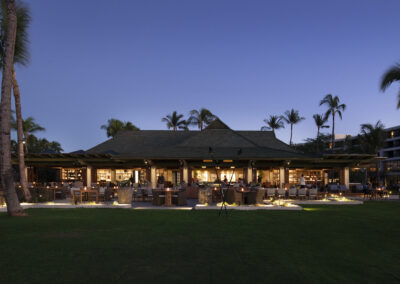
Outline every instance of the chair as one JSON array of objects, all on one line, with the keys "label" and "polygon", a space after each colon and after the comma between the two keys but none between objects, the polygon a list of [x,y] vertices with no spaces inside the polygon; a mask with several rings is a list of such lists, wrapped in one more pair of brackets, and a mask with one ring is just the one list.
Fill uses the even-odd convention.
[{"label": "chair", "polygon": [[346,185],[339,185],[339,191],[344,194],[344,193],[348,193],[349,191],[349,187],[348,189]]},{"label": "chair", "polygon": [[249,204],[262,204],[264,199],[266,190],[264,188],[260,188],[255,191],[252,191],[248,193],[248,199],[247,199]]},{"label": "chair", "polygon": [[306,197],[306,188],[300,188],[298,191],[298,198],[301,199],[305,199]]},{"label": "chair", "polygon": [[340,188],[335,184],[331,184],[329,185],[328,186],[328,192],[332,193],[336,193],[340,191],[339,190]]},{"label": "chair", "polygon": [[186,190],[181,190],[172,196],[172,203],[178,206],[180,206],[187,205]]},{"label": "chair", "polygon": [[243,197],[242,193],[237,191],[233,188],[229,188],[227,191],[226,196],[226,201],[228,204],[232,204],[235,203],[239,205],[243,204]]},{"label": "chair", "polygon": [[111,188],[107,187],[99,187],[99,201],[110,201],[112,197],[113,191]]},{"label": "chair", "polygon": [[357,184],[355,187],[356,193],[363,193],[364,191],[364,186],[361,184]]},{"label": "chair", "polygon": [[151,201],[153,198],[153,192],[151,187],[149,186],[148,186],[145,188],[144,189],[147,193],[147,201]]},{"label": "chair", "polygon": [[286,196],[286,192],[285,188],[278,188],[277,192],[278,198],[285,198]]},{"label": "chair", "polygon": [[312,188],[310,189],[309,190],[309,199],[313,199],[312,198],[316,200],[318,199],[318,192],[317,188]]},{"label": "chair", "polygon": [[143,190],[145,190],[140,187],[139,187],[135,189],[133,195],[134,201],[136,201],[136,198],[143,198]]},{"label": "chair", "polygon": [[297,188],[295,187],[291,187],[290,189],[289,187],[288,196],[290,198],[294,198],[294,200],[297,196]]},{"label": "chair", "polygon": [[152,189],[152,194],[153,198],[152,201],[152,205],[159,206],[165,204],[165,193],[164,195],[161,191],[153,190]]},{"label": "chair", "polygon": [[267,198],[275,198],[276,189],[274,188],[267,188],[266,191]]}]

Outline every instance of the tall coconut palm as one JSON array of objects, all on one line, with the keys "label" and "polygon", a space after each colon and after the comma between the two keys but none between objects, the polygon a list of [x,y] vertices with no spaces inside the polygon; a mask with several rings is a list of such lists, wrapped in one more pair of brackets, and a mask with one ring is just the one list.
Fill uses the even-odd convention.
[{"label": "tall coconut palm", "polygon": [[263,131],[268,130],[272,130],[272,131],[275,135],[275,130],[277,130],[281,128],[284,128],[284,125],[282,116],[272,115],[271,116],[270,114],[269,119],[264,119],[264,122],[268,125],[266,126],[262,126],[261,129]]},{"label": "tall coconut palm", "polygon": [[332,149],[334,148],[335,134],[335,119],[336,113],[342,120],[342,111],[345,111],[346,107],[346,105],[344,104],[340,104],[340,100],[337,95],[333,97],[332,94],[327,94],[320,102],[320,107],[321,105],[325,105],[329,108],[328,109],[325,114],[325,118],[326,117],[332,116],[332,130],[331,145]]},{"label": "tall coconut palm", "polygon": [[101,130],[102,129],[106,130],[107,137],[115,137],[115,136],[119,131],[128,130],[132,130],[137,131],[141,130],[130,122],[123,122],[120,120],[112,118],[108,120],[107,124],[101,126]]},{"label": "tall coconut palm", "polygon": [[187,124],[186,120],[182,120],[183,116],[182,114],[177,114],[177,111],[175,111],[171,114],[173,115],[167,115],[166,117],[162,118],[162,122],[166,122],[168,129],[172,129],[171,128],[175,131],[178,129],[181,129],[186,130],[187,128]]},{"label": "tall coconut palm", "polygon": [[317,127],[317,151],[319,151],[320,134],[320,130],[324,128],[329,128],[329,125],[324,124],[327,122],[328,118],[329,117],[319,114],[314,114],[313,117],[315,123]]},{"label": "tall coconut palm", "polygon": [[[394,82],[396,82],[400,83],[400,64],[397,64],[393,66],[388,70],[387,70],[385,74],[383,75],[381,83],[381,90],[384,91]],[[400,107],[400,89],[398,95],[398,101],[397,106],[398,110]]]},{"label": "tall coconut palm", "polygon": [[[20,93],[19,86],[16,78],[16,74],[14,65],[18,64],[19,65],[26,66],[29,61],[29,52],[28,47],[29,41],[28,34],[28,30],[31,20],[29,8],[22,2],[18,1],[16,5],[17,24],[16,33],[14,57],[14,63],[12,71],[12,81],[14,97],[15,99],[17,129],[17,138],[19,163],[20,181],[26,200],[30,202],[31,196],[28,187],[26,174],[25,173],[24,150],[22,124],[22,115]],[[2,16],[0,38],[0,65],[3,66],[4,62],[5,43],[7,27],[8,23],[7,18],[7,12],[4,4],[0,6],[2,10],[1,13]]]},{"label": "tall coconut palm", "polygon": [[291,110],[287,110],[284,114],[283,119],[287,124],[290,124],[291,131],[290,138],[290,145],[292,145],[292,139],[293,129],[293,125],[297,124],[303,120],[305,120],[305,118],[300,116],[298,110],[294,110],[293,107]]},{"label": "tall coconut palm", "polygon": [[17,23],[17,17],[15,5],[15,0],[6,0],[2,2],[3,11],[6,11],[6,20],[3,13],[1,16],[0,23],[3,27],[3,22],[7,20],[7,29],[2,31],[5,32],[3,64],[1,96],[1,146],[0,166],[2,187],[4,191],[7,205],[7,211],[10,216],[19,216],[26,215],[21,207],[14,187],[13,174],[11,159],[10,118],[11,116],[11,98],[13,65]]},{"label": "tall coconut palm", "polygon": [[188,124],[194,125],[198,127],[201,131],[206,126],[216,119],[216,116],[209,110],[205,108],[201,108],[198,112],[198,110],[194,110],[190,111],[190,116],[188,120]]}]

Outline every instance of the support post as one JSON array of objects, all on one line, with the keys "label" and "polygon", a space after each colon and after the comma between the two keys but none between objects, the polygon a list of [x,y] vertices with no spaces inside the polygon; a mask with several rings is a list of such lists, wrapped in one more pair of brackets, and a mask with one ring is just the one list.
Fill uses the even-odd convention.
[{"label": "support post", "polygon": [[249,162],[249,165],[247,169],[247,183],[251,183],[253,180],[253,172],[251,164]]},{"label": "support post", "polygon": [[285,171],[284,167],[280,167],[279,170],[279,187],[282,188],[284,187],[285,179]]},{"label": "support post", "polygon": [[183,181],[187,184],[189,183],[188,166],[186,161],[184,161],[183,164],[183,178],[182,176]]},{"label": "support post", "polygon": [[156,174],[156,167],[152,166],[151,167],[151,186],[152,188],[156,188],[157,187]]},{"label": "support post", "polygon": [[111,182],[115,184],[116,182],[116,170],[115,169],[111,169]]},{"label": "support post", "polygon": [[92,178],[92,168],[91,166],[87,166],[86,171],[86,184],[87,188],[91,188]]},{"label": "support post", "polygon": [[345,167],[344,170],[344,183],[347,188],[349,188],[349,167]]}]

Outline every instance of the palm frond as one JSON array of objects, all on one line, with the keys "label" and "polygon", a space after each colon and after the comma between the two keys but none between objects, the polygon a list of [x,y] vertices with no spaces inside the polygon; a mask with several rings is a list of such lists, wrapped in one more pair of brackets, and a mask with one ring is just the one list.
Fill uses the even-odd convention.
[{"label": "palm frond", "polygon": [[384,91],[394,82],[400,82],[400,64],[397,64],[393,66],[388,70],[386,71],[382,77],[381,84],[380,88],[381,88],[382,91]]}]

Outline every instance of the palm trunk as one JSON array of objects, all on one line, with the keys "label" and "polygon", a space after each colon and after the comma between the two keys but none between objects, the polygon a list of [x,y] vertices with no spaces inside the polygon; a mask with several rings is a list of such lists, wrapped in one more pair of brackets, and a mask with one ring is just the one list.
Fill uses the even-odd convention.
[{"label": "palm trunk", "polygon": [[320,142],[319,139],[320,131],[320,127],[317,127],[317,152],[319,152],[319,146]]},{"label": "palm trunk", "polygon": [[292,145],[292,136],[293,128],[293,124],[291,124],[291,130],[290,141],[290,145]]},{"label": "palm trunk", "polygon": [[13,176],[11,157],[10,121],[11,113],[11,99],[12,77],[13,60],[14,54],[17,20],[15,6],[15,0],[6,0],[7,10],[7,17],[8,21],[4,62],[2,76],[1,105],[1,157],[0,161],[1,169],[1,181],[5,196],[7,207],[7,211],[10,216],[18,216],[25,215],[24,211],[20,204],[15,190]]},{"label": "palm trunk", "polygon": [[29,134],[27,132],[23,132],[24,136],[23,138],[24,138],[25,143],[23,144],[24,146],[24,150],[25,154],[28,154],[28,138]]},{"label": "palm trunk", "polygon": [[13,90],[15,102],[16,111],[17,131],[18,151],[19,165],[20,183],[24,192],[25,200],[29,202],[32,198],[28,187],[27,179],[25,171],[24,153],[23,134],[23,123],[21,106],[20,93],[18,83],[16,79],[16,75],[14,65],[12,72],[13,73],[12,80]]},{"label": "palm trunk", "polygon": [[332,150],[332,152],[335,145],[335,136],[334,138],[335,134],[335,115],[333,111],[332,114],[332,139],[331,137]]}]

